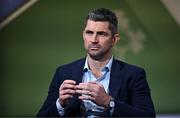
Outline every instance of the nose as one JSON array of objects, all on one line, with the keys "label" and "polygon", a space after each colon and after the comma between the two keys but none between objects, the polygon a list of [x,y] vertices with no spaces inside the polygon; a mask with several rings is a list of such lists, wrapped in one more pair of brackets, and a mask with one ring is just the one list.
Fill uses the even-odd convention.
[{"label": "nose", "polygon": [[92,43],[97,43],[98,42],[98,38],[96,32],[92,37]]}]

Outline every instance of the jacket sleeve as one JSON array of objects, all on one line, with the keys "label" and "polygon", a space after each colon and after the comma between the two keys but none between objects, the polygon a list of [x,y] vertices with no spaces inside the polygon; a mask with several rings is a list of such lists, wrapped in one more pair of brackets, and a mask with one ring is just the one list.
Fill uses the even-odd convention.
[{"label": "jacket sleeve", "polygon": [[115,104],[114,111],[112,115],[115,116],[122,116],[129,117],[133,116],[134,117],[142,117],[140,116],[147,117],[155,117],[155,113],[153,103],[151,97],[150,90],[146,79],[146,75],[144,70],[141,71],[134,76],[130,78],[134,78],[129,81],[125,81],[127,82],[123,84],[127,84],[126,88],[128,88],[128,102],[125,102],[118,98],[115,98]]}]

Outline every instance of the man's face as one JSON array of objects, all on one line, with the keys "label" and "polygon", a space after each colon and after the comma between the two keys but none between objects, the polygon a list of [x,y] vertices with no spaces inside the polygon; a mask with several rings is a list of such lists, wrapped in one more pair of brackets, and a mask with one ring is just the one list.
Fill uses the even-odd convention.
[{"label": "man's face", "polygon": [[97,60],[106,58],[112,55],[112,48],[117,42],[119,38],[119,35],[117,34],[116,33],[113,37],[109,28],[109,22],[103,21],[96,21],[88,20],[85,28],[83,33],[84,45],[87,51],[88,55],[92,58]]}]

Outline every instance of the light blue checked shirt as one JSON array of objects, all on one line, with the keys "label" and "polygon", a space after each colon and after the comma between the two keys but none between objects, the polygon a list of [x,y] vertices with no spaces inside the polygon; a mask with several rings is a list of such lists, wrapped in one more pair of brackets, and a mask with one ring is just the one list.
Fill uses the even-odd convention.
[{"label": "light blue checked shirt", "polygon": [[[102,68],[101,72],[102,76],[100,78],[96,78],[92,73],[92,72],[89,67],[88,64],[87,57],[86,60],[84,67],[84,74],[82,80],[82,82],[96,82],[102,85],[103,85],[104,88],[107,94],[109,92],[109,88],[110,76],[110,72],[113,60],[113,57],[111,57],[111,58],[107,64],[106,64],[104,68]],[[104,109],[105,108],[101,106],[97,106],[96,104],[89,100],[84,100],[83,103],[84,101],[84,105],[87,110],[98,111],[103,111]]]},{"label": "light blue checked shirt", "polygon": [[[88,64],[88,59],[87,57],[85,63],[84,68],[84,72],[82,80],[82,82],[96,82],[103,85],[104,89],[105,89],[106,93],[109,93],[109,88],[110,76],[111,68],[113,60],[113,56],[112,56],[108,63],[105,66],[101,71],[102,75],[100,78],[96,78],[92,73],[92,72],[89,67]],[[98,111],[100,112],[104,110],[104,107],[96,105],[96,104],[89,100],[83,100],[84,105],[87,110]],[[59,113],[61,116],[64,115],[64,108],[60,105],[58,101],[60,99],[57,99],[56,104],[57,109]]]}]

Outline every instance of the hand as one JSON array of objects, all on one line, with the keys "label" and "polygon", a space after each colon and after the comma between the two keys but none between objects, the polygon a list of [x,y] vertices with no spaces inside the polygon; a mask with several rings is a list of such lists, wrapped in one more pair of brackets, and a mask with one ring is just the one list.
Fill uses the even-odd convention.
[{"label": "hand", "polygon": [[75,93],[76,89],[76,82],[73,80],[64,80],[64,81],[61,85],[59,89],[59,102],[62,106],[66,106],[68,102],[69,99],[72,98]]},{"label": "hand", "polygon": [[106,106],[108,103],[109,105],[109,103],[111,96],[108,95],[104,89],[103,85],[99,84],[95,82],[90,82],[86,83],[81,83],[78,85],[77,86],[76,94],[77,93],[82,95],[78,97],[80,98],[78,99],[85,100],[91,100],[96,104],[100,106]]}]

